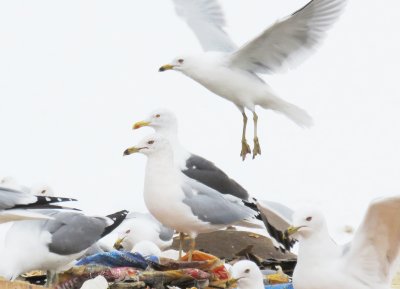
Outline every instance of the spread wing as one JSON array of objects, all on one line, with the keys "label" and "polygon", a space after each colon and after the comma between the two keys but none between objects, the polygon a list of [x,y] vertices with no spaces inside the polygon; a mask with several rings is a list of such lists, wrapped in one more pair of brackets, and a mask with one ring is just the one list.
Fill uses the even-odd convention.
[{"label": "spread wing", "polygon": [[312,53],[318,44],[320,44],[327,31],[339,17],[346,3],[346,0],[311,0],[308,4],[291,15],[277,22],[266,30],[260,35],[246,44],[231,55],[231,66],[254,72],[265,73],[273,73],[287,70],[294,67],[305,59],[308,55]]},{"label": "spread wing", "polygon": [[193,31],[198,39],[204,51],[216,51],[229,52],[233,51],[237,48],[223,28],[225,24],[225,18],[219,3],[215,0],[173,0],[176,12],[189,26]]},{"label": "spread wing", "polygon": [[393,270],[397,269],[397,260],[399,255],[400,243],[400,196],[383,198],[373,201],[369,207],[362,223],[357,231],[353,240],[345,252],[346,270],[350,270],[350,274],[355,277],[359,277],[373,288],[373,284],[388,284],[391,280]]}]

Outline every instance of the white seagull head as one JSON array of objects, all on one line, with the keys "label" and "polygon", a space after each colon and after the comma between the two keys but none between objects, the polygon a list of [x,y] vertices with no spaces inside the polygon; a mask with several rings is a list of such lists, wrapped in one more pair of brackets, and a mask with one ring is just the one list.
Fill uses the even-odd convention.
[{"label": "white seagull head", "polygon": [[232,278],[236,279],[239,289],[250,288],[255,288],[262,287],[263,281],[263,276],[260,270],[257,265],[253,262],[248,260],[242,260],[234,264],[231,270]]},{"label": "white seagull head", "polygon": [[172,153],[172,149],[170,144],[168,140],[158,134],[153,134],[148,136],[143,139],[135,146],[129,148],[124,151],[124,156],[129,155],[135,153],[141,153],[147,156],[149,156],[158,153],[163,153],[167,154],[168,152]]},{"label": "white seagull head", "polygon": [[145,119],[141,121],[137,122],[133,125],[133,129],[138,129],[142,127],[148,126],[154,128],[157,132],[159,129],[170,130],[176,130],[177,128],[177,119],[173,112],[167,109],[163,109],[161,108],[154,111]]},{"label": "white seagull head", "polygon": [[293,216],[293,226],[289,227],[287,231],[289,235],[294,235],[299,236],[303,238],[307,238],[317,232],[323,231],[327,227],[325,219],[322,213],[318,210],[314,208],[304,208],[295,212]]}]

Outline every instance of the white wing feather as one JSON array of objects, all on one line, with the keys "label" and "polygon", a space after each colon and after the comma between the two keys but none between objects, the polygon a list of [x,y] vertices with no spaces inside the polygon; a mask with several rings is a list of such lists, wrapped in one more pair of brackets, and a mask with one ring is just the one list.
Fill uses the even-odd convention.
[{"label": "white wing feather", "polygon": [[254,72],[267,73],[283,72],[294,67],[304,60],[307,56],[313,52],[317,45],[321,42],[327,31],[339,17],[347,1],[345,0],[311,0],[308,4],[291,15],[277,22],[266,30],[260,35],[248,43],[243,46],[231,56],[231,66]]},{"label": "white wing feather", "polygon": [[223,29],[225,23],[225,19],[221,8],[216,0],[173,0],[176,12],[180,17],[184,19],[195,34],[199,41],[204,51],[215,51],[230,52],[236,49],[235,45],[227,34]]},{"label": "white wing feather", "polygon": [[373,201],[370,205],[362,223],[355,235],[345,256],[345,267],[353,277],[359,277],[373,288],[372,284],[385,284],[391,281],[392,275],[397,268],[397,264],[400,248],[400,196],[394,197],[384,198]]}]

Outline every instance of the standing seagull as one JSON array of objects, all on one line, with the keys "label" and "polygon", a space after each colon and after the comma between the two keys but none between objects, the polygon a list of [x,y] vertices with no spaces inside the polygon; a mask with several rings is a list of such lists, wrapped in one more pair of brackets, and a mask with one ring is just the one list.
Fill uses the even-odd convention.
[{"label": "standing seagull", "polygon": [[154,134],[143,139],[137,146],[126,149],[124,155],[140,152],[148,157],[145,174],[144,195],[145,203],[149,211],[154,217],[167,226],[179,232],[188,234],[192,238],[190,254],[195,247],[195,239],[198,234],[217,230],[252,218],[258,213],[243,204],[242,200],[231,195],[223,195],[213,189],[205,184],[189,178],[185,175],[175,166],[173,152],[172,148],[168,140],[157,134]]},{"label": "standing seagull", "polygon": [[[100,239],[115,229],[124,219],[128,212],[126,211],[121,211],[105,217],[90,217],[77,212],[67,212],[55,210],[40,210],[42,214],[51,217],[51,220],[39,221],[26,220],[14,223],[7,233],[5,242],[0,249],[2,251],[2,261],[0,265],[0,276],[10,279],[15,279],[22,273],[34,270],[47,270],[51,273],[48,277],[54,277],[55,271],[67,265],[84,254],[86,250]],[[51,283],[52,278],[48,278],[48,282]]]},{"label": "standing seagull", "polygon": [[184,19],[195,33],[205,53],[199,55],[178,57],[170,64],[162,66],[158,71],[175,70],[180,71],[216,94],[234,103],[243,115],[243,124],[241,156],[244,161],[247,154],[251,152],[245,136],[247,123],[246,108],[253,112],[254,130],[254,141],[253,158],[261,152],[257,134],[257,125],[258,117],[255,110],[256,105],[282,113],[301,126],[310,126],[312,121],[309,115],[303,110],[298,107],[279,98],[271,88],[259,77],[256,73],[266,73],[270,74],[287,70],[294,67],[308,56],[322,40],[328,30],[340,15],[347,0],[313,0],[291,15],[277,22],[268,28],[258,36],[238,49],[223,29],[225,22],[222,10],[216,0],[199,1],[195,0],[173,0],[178,15]]},{"label": "standing seagull", "polygon": [[3,186],[5,187],[0,187],[0,224],[6,222],[30,219],[50,219],[47,215],[42,215],[39,209],[54,208],[52,209],[62,208],[52,204],[54,203],[70,201],[76,201],[75,199],[67,198],[54,197],[44,196],[40,196],[32,195],[31,193],[17,190],[9,187]]},{"label": "standing seagull", "polygon": [[157,109],[144,120],[137,122],[133,125],[134,130],[147,126],[152,127],[159,134],[168,140],[173,150],[175,164],[181,171],[187,177],[194,180],[194,182],[201,182],[221,194],[231,195],[240,199],[249,207],[255,210],[260,214],[256,217],[263,221],[275,247],[285,250],[290,250],[292,244],[288,239],[283,237],[283,233],[289,225],[292,217],[292,210],[283,205],[275,202],[257,200],[249,195],[246,189],[245,189],[212,162],[200,156],[194,154],[185,149],[180,143],[178,135],[178,122],[174,113],[165,109]]},{"label": "standing seagull", "polygon": [[400,241],[400,196],[376,199],[371,203],[360,226],[351,242],[343,246],[337,245],[329,235],[327,225],[322,213],[314,209],[304,209],[295,213],[293,220],[293,226],[288,229],[288,234],[296,234],[299,239],[299,247],[297,264],[293,276],[293,284],[296,289],[338,289],[389,289],[393,276],[399,265]]}]

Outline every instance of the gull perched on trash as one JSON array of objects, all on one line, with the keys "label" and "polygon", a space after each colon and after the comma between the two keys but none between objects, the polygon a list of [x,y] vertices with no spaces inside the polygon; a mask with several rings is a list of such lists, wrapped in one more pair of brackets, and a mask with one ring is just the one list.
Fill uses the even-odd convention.
[{"label": "gull perched on trash", "polygon": [[56,271],[70,263],[84,254],[86,250],[100,239],[115,229],[124,219],[128,212],[126,211],[121,211],[105,217],[94,217],[86,216],[79,212],[52,210],[40,210],[41,214],[49,216],[50,220],[37,221],[27,220],[15,222],[7,232],[6,238],[4,243],[0,248],[2,259],[0,266],[0,276],[13,280],[23,273],[33,270],[45,270],[49,271],[48,283],[52,283]]},{"label": "gull perched on trash", "polygon": [[304,209],[296,212],[293,218],[293,226],[288,229],[288,234],[293,235],[299,239],[299,247],[297,264],[293,276],[293,284],[296,289],[338,289],[389,289],[393,276],[399,265],[398,259],[400,250],[400,196],[375,199],[370,205],[359,228],[356,232],[352,241],[346,245],[340,246],[333,241],[329,234],[326,222],[321,212],[311,208]]},{"label": "gull perched on trash", "polygon": [[39,209],[44,209],[49,208],[58,209],[63,208],[52,204],[54,203],[72,201],[77,201],[71,198],[66,198],[43,196],[37,196],[27,192],[16,190],[6,186],[0,186],[0,224],[6,222],[22,220],[32,219],[50,219],[47,215],[42,215]]},{"label": "gull perched on trash", "polygon": [[126,251],[131,251],[137,243],[144,241],[150,241],[156,245],[162,250],[166,249],[166,248],[171,246],[173,241],[174,230],[169,228],[165,226],[161,223],[149,213],[130,212],[120,227],[125,228],[119,234],[118,238],[114,244],[114,248],[118,250],[122,249]]},{"label": "gull perched on trash", "polygon": [[168,140],[157,134],[153,134],[140,141],[138,145],[125,150],[124,155],[128,155],[139,152],[148,156],[145,173],[144,196],[144,200],[148,210],[153,216],[165,225],[179,232],[188,234],[192,240],[189,255],[189,260],[195,247],[195,239],[198,234],[218,230],[233,224],[252,219],[257,213],[257,212],[245,206],[242,200],[231,195],[223,195],[203,183],[197,181],[186,176],[175,166],[173,152],[172,148]]},{"label": "gull perched on trash", "polygon": [[238,49],[223,29],[225,22],[223,13],[221,8],[216,0],[199,1],[195,0],[173,0],[177,14],[185,20],[196,35],[205,52],[203,54],[177,57],[172,63],[162,66],[158,71],[174,70],[179,71],[196,81],[214,93],[234,103],[243,115],[243,124],[241,156],[244,161],[247,154],[251,152],[245,136],[247,123],[246,108],[253,113],[254,129],[254,139],[253,158],[261,152],[257,132],[257,125],[258,117],[255,109],[257,105],[265,109],[271,109],[285,115],[300,126],[310,126],[312,122],[311,117],[302,109],[281,99],[257,74],[262,73],[270,74],[287,70],[293,68],[308,56],[322,40],[328,30],[340,15],[347,0],[312,0],[305,6],[289,16],[278,21],[263,32]]},{"label": "gull perched on trash", "polygon": [[238,284],[237,289],[264,289],[263,276],[258,266],[254,262],[247,260],[242,260],[237,262],[232,266],[231,270],[232,277]]},{"label": "gull perched on trash", "polygon": [[166,109],[157,109],[142,121],[137,122],[133,125],[133,129],[138,129],[146,126],[151,127],[160,135],[168,140],[173,150],[175,164],[185,176],[197,182],[201,182],[221,194],[233,195],[235,197],[242,199],[245,205],[259,212],[259,218],[263,221],[275,247],[285,250],[289,250],[293,244],[287,238],[283,238],[283,233],[290,224],[292,216],[292,210],[281,204],[269,201],[258,200],[250,196],[246,189],[229,176],[212,162],[198,155],[192,153],[185,149],[181,144],[178,135],[178,121],[174,113]]}]

